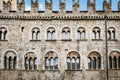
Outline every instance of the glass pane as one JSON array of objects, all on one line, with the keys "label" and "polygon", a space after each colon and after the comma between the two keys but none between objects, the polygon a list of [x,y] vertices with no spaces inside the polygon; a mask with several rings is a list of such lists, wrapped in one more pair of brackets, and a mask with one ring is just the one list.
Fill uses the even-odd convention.
[{"label": "glass pane", "polygon": [[96,58],[93,58],[93,69],[96,69]]},{"label": "glass pane", "polygon": [[58,70],[58,58],[55,58],[55,66],[54,64],[56,70],[57,68]]},{"label": "glass pane", "polygon": [[53,69],[54,62],[52,57],[50,60],[50,69]]},{"label": "glass pane", "polygon": [[91,58],[88,58],[88,69],[91,69]]},{"label": "glass pane", "polygon": [[29,69],[32,69],[32,65],[33,63],[31,58],[30,57],[29,64]]},{"label": "glass pane", "polygon": [[37,33],[33,32],[33,40],[36,40],[36,34]]},{"label": "glass pane", "polygon": [[53,32],[52,39],[55,39],[55,32]]},{"label": "glass pane", "polygon": [[37,69],[37,59],[35,57],[34,62],[34,69]]},{"label": "glass pane", "polygon": [[75,58],[72,58],[72,69],[75,69]]},{"label": "glass pane", "polygon": [[51,32],[48,32],[48,38],[49,40],[52,39]]},{"label": "glass pane", "polygon": [[76,61],[77,67],[76,69],[79,69],[80,67],[80,62],[78,61],[80,61],[78,57]]},{"label": "glass pane", "polygon": [[101,59],[102,58],[98,57],[98,69],[100,69],[101,65]]},{"label": "glass pane", "polygon": [[17,68],[16,67],[16,57],[14,57],[13,62],[13,69]]},{"label": "glass pane", "polygon": [[29,59],[25,58],[25,69],[28,69],[28,60]]},{"label": "glass pane", "polygon": [[117,60],[115,56],[114,58],[114,62],[113,60],[114,64],[114,67],[116,70],[117,66]]},{"label": "glass pane", "polygon": [[70,69],[71,69],[70,60],[70,58],[67,58],[67,68]]},{"label": "glass pane", "polygon": [[112,69],[112,59],[113,58],[109,57],[109,68]]},{"label": "glass pane", "polygon": [[4,68],[7,69],[7,57],[4,57]]},{"label": "glass pane", "polygon": [[80,39],[80,32],[78,30],[77,35],[77,39]]},{"label": "glass pane", "polygon": [[65,32],[63,32],[62,35],[62,39],[66,39],[65,34]]},{"label": "glass pane", "polygon": [[45,69],[48,69],[49,67],[49,62],[48,58],[45,58]]},{"label": "glass pane", "polygon": [[118,60],[118,66],[120,70],[120,56]]}]

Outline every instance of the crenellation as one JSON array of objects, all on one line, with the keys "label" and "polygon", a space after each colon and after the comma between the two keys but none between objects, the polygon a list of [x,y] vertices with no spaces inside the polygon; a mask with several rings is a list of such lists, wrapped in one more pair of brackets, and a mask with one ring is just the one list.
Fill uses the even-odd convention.
[{"label": "crenellation", "polygon": [[87,11],[86,12],[90,13],[94,13],[95,11],[95,1],[92,2],[89,0],[87,2]]},{"label": "crenellation", "polygon": [[4,10],[3,9],[3,0],[0,0],[0,11]]},{"label": "crenellation", "polygon": [[[63,15],[64,13],[65,15],[69,14],[67,15],[71,14],[80,15],[85,14],[83,15],[94,14],[92,15],[97,14],[95,15],[103,14],[103,16],[105,12],[107,14],[109,13],[110,15],[113,14],[112,9],[111,11],[112,4],[111,6],[112,2],[111,4],[112,1],[110,0],[110,2],[108,2],[105,0],[103,2],[103,10],[96,10],[96,0],[93,0],[92,2],[89,0],[87,2],[87,10],[84,11],[84,10],[79,11],[80,7],[80,0],[72,0],[72,11],[67,11],[66,8],[66,0],[59,0],[59,11],[53,11],[53,3],[52,1],[54,0],[47,1],[49,0],[45,0],[45,10],[43,11],[39,11],[39,2],[38,0],[32,1],[34,0],[31,0],[31,10],[27,11],[29,10],[25,10],[25,5],[26,7],[25,0],[23,0],[20,2],[19,2],[16,0],[8,1],[10,0],[3,0],[3,4],[1,2],[0,5],[1,3],[0,8],[0,12],[6,13],[7,11],[7,13],[10,12],[19,13],[19,12],[24,14],[25,13],[29,12],[30,13],[36,13],[34,14],[38,13],[39,16],[40,12],[42,14],[48,15],[49,13],[49,12],[54,15],[59,15],[59,14]],[[120,12],[119,6],[120,2],[120,1],[118,3],[118,8]],[[119,16],[119,12],[118,11],[113,11],[116,12]],[[3,7],[1,6],[3,5]]]},{"label": "crenellation", "polygon": [[17,5],[18,1],[17,3],[18,0],[12,0],[11,5],[11,11],[15,11],[16,13],[17,9]]},{"label": "crenellation", "polygon": [[120,13],[120,0],[118,3],[118,10]]},{"label": "crenellation", "polygon": [[38,12],[38,8],[39,4],[38,6],[38,0],[35,1],[35,2],[32,0],[31,1],[31,12],[36,13]]},{"label": "crenellation", "polygon": [[104,0],[103,5],[103,11],[107,13],[111,12],[112,11],[111,8],[111,0],[109,3],[105,0]]},{"label": "crenellation", "polygon": [[96,10],[96,0],[93,0],[92,4],[91,2],[91,6],[92,8],[94,13]]},{"label": "crenellation", "polygon": [[60,0],[60,7],[59,11],[61,12],[65,12],[66,11],[65,8],[65,4],[66,6],[65,1],[63,2]]},{"label": "crenellation", "polygon": [[25,1],[23,0],[19,3],[18,4],[17,6],[18,12],[24,12],[25,10]]},{"label": "crenellation", "polygon": [[73,0],[72,3],[72,7],[73,7],[72,11],[75,12],[79,12],[79,0],[76,2]]},{"label": "crenellation", "polygon": [[45,12],[49,12],[47,13],[52,12],[52,0],[49,1],[51,2],[49,2],[46,0],[45,1]]}]

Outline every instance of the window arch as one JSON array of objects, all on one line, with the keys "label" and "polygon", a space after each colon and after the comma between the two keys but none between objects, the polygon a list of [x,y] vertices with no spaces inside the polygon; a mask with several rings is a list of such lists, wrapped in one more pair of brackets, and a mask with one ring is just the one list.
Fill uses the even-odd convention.
[{"label": "window arch", "polygon": [[95,26],[92,30],[93,35],[93,39],[100,39],[100,28],[96,27]]},{"label": "window arch", "polygon": [[55,38],[55,29],[52,27],[51,27],[47,29],[47,39],[50,40],[54,40]]},{"label": "window arch", "polygon": [[5,27],[1,27],[0,30],[0,40],[7,40],[7,29]]},{"label": "window arch", "polygon": [[112,69],[120,69],[120,53],[116,51],[114,51],[110,53],[109,58],[109,68]]},{"label": "window arch", "polygon": [[70,52],[67,56],[67,69],[71,70],[72,69],[80,69],[80,56],[77,52],[74,51]]},{"label": "window arch", "polygon": [[32,29],[32,40],[40,40],[40,29],[36,27]]},{"label": "window arch", "polygon": [[36,57],[35,53],[31,52],[28,52],[24,57],[24,65],[26,70],[30,70],[37,69],[37,55]]},{"label": "window arch", "polygon": [[108,40],[115,40],[115,35],[116,31],[115,28],[111,27],[109,28],[108,29],[107,34]]},{"label": "window arch", "polygon": [[17,59],[15,52],[11,51],[9,51],[5,53],[4,58],[4,69],[16,69]]},{"label": "window arch", "polygon": [[50,70],[58,69],[58,55],[53,51],[49,51],[45,56],[45,69]]},{"label": "window arch", "polygon": [[78,27],[77,34],[77,39],[85,39],[85,28],[81,27],[79,29]]},{"label": "window arch", "polygon": [[62,39],[66,39],[64,40],[70,39],[70,37],[71,31],[70,33],[70,28],[66,27],[64,29],[63,27],[62,34]]},{"label": "window arch", "polygon": [[88,69],[100,69],[101,65],[101,58],[99,53],[97,52],[91,52],[88,56]]}]

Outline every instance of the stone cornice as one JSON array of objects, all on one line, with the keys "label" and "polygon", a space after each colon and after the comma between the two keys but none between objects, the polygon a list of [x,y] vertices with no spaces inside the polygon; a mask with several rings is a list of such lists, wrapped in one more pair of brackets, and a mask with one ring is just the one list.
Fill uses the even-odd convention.
[{"label": "stone cornice", "polygon": [[[14,19],[27,20],[105,20],[105,16],[0,16],[0,19]],[[111,20],[120,20],[120,16],[107,16],[108,18],[106,19]]]}]

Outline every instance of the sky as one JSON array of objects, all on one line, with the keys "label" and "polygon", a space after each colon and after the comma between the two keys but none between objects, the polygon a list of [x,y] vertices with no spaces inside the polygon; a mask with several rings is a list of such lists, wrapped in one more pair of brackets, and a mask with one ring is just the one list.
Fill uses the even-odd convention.
[{"label": "sky", "polygon": [[[87,11],[87,0],[80,0],[79,2],[80,6],[79,11]],[[59,11],[59,0],[52,0],[53,4],[51,5],[53,6],[52,10],[55,11]],[[103,5],[102,4],[104,0],[96,0],[96,10],[103,10]],[[118,3],[120,0],[112,0],[112,11],[118,11],[118,7],[117,9],[118,6]],[[40,11],[44,11],[45,9],[45,0],[39,0],[39,6],[38,10]],[[72,2],[73,0],[66,0],[66,10],[68,11],[72,11]],[[31,0],[25,0],[25,10],[30,10],[31,8],[30,3],[31,5]],[[79,0],[75,0],[73,1],[77,2]],[[93,1],[94,0],[91,0],[91,4]],[[46,1],[50,2],[50,0],[48,0]],[[106,0],[108,2],[111,0]],[[32,1],[37,1],[35,0],[34,0]],[[62,0],[60,1],[65,1],[63,0]],[[21,0],[18,1],[20,2]]]}]

